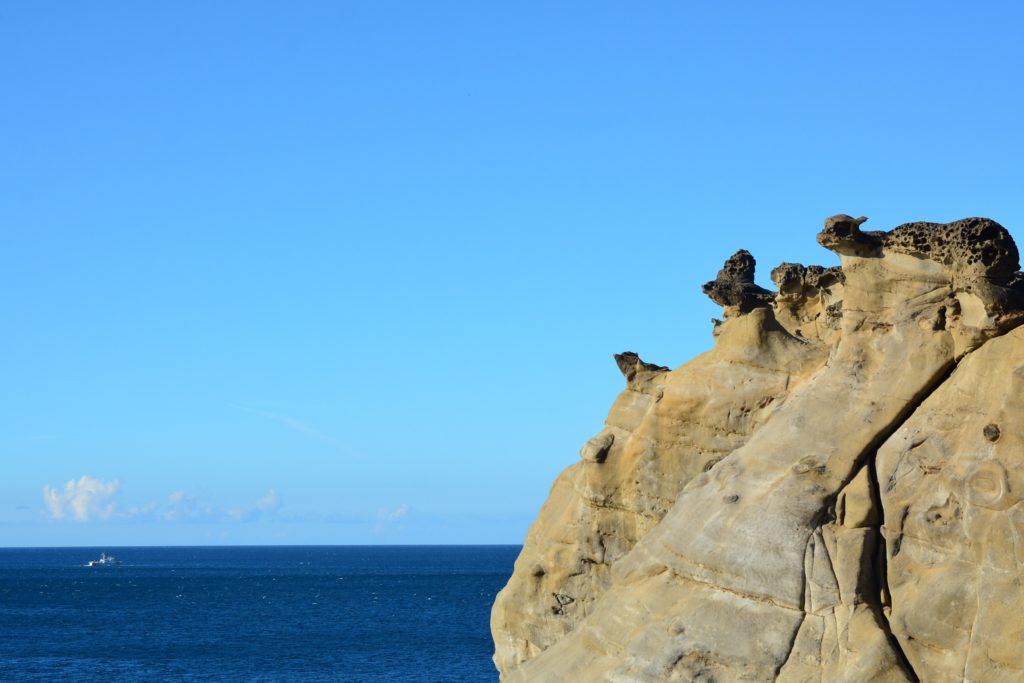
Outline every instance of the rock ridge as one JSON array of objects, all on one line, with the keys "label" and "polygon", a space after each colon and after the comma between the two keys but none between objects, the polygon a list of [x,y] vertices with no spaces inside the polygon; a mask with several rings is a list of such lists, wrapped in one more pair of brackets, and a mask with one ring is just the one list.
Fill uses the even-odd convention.
[{"label": "rock ridge", "polygon": [[755,259],[744,249],[733,254],[703,291],[724,309],[712,349],[674,370],[644,362],[632,351],[614,357],[627,382],[599,433],[583,445],[580,461],[561,474],[529,533],[509,583],[498,596],[491,614],[496,663],[504,681],[703,681],[1024,680],[1024,569],[1024,379],[1024,303],[1018,251],[1008,231],[991,219],[970,218],[946,224],[907,223],[887,232],[859,230],[866,219],[840,215],[827,218],[817,241],[838,255],[842,266],[829,268],[785,263],[771,271],[776,293],[754,284]]}]

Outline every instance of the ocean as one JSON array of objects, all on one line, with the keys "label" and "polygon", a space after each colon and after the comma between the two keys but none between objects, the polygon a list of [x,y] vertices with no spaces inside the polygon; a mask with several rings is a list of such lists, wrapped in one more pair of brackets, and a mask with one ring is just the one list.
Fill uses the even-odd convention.
[{"label": "ocean", "polygon": [[[179,547],[0,549],[0,681],[184,681],[497,682],[488,620],[493,598],[510,576],[520,546],[278,546],[274,547]],[[117,566],[86,567],[104,551],[122,561]]]}]

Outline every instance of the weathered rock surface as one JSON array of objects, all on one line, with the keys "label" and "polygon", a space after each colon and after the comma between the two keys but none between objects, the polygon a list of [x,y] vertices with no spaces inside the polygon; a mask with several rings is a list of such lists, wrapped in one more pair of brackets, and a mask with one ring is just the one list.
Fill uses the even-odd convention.
[{"label": "weathered rock surface", "polygon": [[[796,338],[776,322],[771,308],[761,306],[745,315],[729,313],[727,304],[726,321],[719,326],[715,348],[674,371],[642,361],[631,351],[614,357],[628,384],[613,405],[602,431],[583,445],[580,461],[560,475],[528,536],[509,585],[499,594],[491,618],[496,641],[496,661],[502,670],[513,667],[546,649],[588,615],[594,602],[611,583],[610,567],[663,518],[685,484],[744,443],[755,427],[782,404],[791,390],[826,363],[828,348]],[[750,284],[753,280],[753,260],[747,253]]]},{"label": "weathered rock surface", "polygon": [[925,681],[1024,681],[1024,504],[1024,328],[1019,328],[991,341],[964,359],[946,383],[937,389],[879,450],[876,467],[885,522],[882,531],[885,537],[888,585],[891,598],[889,622],[915,672]]},{"label": "weathered rock surface", "polygon": [[560,475],[492,612],[496,664],[507,681],[713,681],[1024,680],[1024,451],[1024,431],[1018,426],[1024,405],[1024,339],[1018,251],[1006,230],[991,220],[974,218],[947,224],[912,223],[884,232],[860,231],[864,219],[829,218],[817,241],[839,255],[842,269],[783,264],[771,272],[777,294],[754,284],[754,257],[740,250],[703,290],[724,309],[713,349],[674,371],[644,363],[633,353],[615,357],[628,383],[613,406],[602,432],[585,443],[579,461]]}]

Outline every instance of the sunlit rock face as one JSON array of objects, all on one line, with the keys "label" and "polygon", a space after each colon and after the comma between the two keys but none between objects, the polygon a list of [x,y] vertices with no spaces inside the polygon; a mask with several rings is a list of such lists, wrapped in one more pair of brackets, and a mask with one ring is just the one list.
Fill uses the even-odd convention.
[{"label": "sunlit rock face", "polygon": [[754,258],[744,250],[732,256],[703,291],[724,309],[712,350],[674,370],[647,363],[631,352],[615,356],[626,383],[600,433],[584,441],[579,461],[562,473],[531,529],[513,574],[491,611],[496,663],[506,681],[712,681],[1024,680],[1024,430],[1024,333],[1016,330],[1024,309],[1017,249],[1006,230],[990,219],[972,218],[948,224],[911,223],[886,232],[861,231],[863,220],[841,215],[827,219],[817,241],[840,256],[839,269],[785,263],[771,271],[777,293],[754,284]]}]

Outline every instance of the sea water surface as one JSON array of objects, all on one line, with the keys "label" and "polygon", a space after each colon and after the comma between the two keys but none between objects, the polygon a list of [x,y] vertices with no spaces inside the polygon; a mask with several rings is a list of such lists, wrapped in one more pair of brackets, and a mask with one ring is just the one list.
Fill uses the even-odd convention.
[{"label": "sea water surface", "polygon": [[[279,546],[275,547],[223,547],[0,549],[0,681],[241,681],[496,682],[488,620],[493,597],[509,578],[519,546]],[[91,568],[84,565],[105,551],[121,560],[121,565]]]}]

